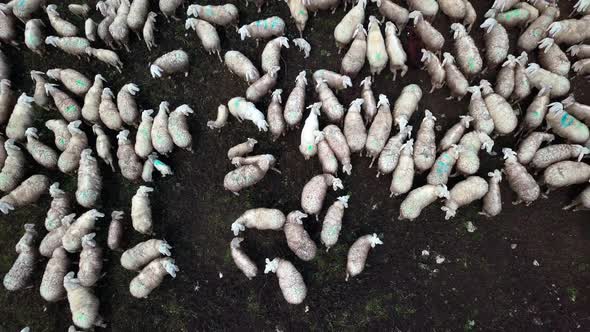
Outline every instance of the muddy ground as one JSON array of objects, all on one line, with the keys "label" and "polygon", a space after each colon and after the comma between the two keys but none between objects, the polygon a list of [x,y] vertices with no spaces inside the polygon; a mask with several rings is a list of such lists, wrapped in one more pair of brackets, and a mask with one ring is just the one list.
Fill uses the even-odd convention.
[{"label": "muddy ground", "polygon": [[[194,140],[193,153],[177,150],[166,160],[174,169],[174,176],[156,179],[152,199],[156,234],[174,245],[173,254],[181,270],[176,279],[169,278],[147,299],[132,299],[127,288],[135,273],[123,269],[119,263],[120,252],[106,251],[105,275],[95,290],[101,301],[101,311],[111,331],[278,330],[348,330],[372,328],[382,330],[589,330],[590,227],[588,212],[565,212],[561,210],[584,186],[577,186],[557,191],[527,207],[509,204],[515,198],[504,182],[503,189],[504,210],[499,217],[489,219],[479,215],[480,202],[461,209],[452,221],[445,221],[438,202],[428,208],[413,222],[397,220],[400,198],[389,198],[389,177],[376,178],[367,158],[353,157],[353,176],[343,176],[345,190],[327,195],[326,206],[345,193],[352,195],[339,242],[329,253],[321,250],[315,260],[305,264],[289,251],[282,233],[246,231],[243,246],[261,269],[266,258],[283,257],[291,260],[302,273],[309,290],[304,305],[291,306],[282,299],[276,276],[262,274],[250,281],[234,266],[229,252],[230,225],[246,208],[273,207],[287,212],[298,208],[302,186],[322,169],[317,160],[304,161],[298,150],[299,132],[293,131],[274,143],[250,124],[231,120],[220,132],[207,129],[206,120],[215,117],[217,105],[243,93],[248,85],[228,72],[215,56],[206,54],[194,32],[186,34],[183,22],[168,22],[158,17],[157,48],[150,53],[142,42],[132,38],[131,53],[119,52],[126,67],[122,75],[96,61],[80,60],[51,48],[44,58],[23,49],[3,48],[14,65],[12,80],[17,90],[33,93],[28,71],[70,66],[90,76],[101,72],[115,92],[127,82],[136,82],[142,89],[137,99],[142,108],[156,108],[163,99],[175,106],[186,103],[196,109],[189,121]],[[43,302],[38,291],[45,261],[39,263],[32,288],[12,293],[0,288],[0,331],[17,331],[28,325],[35,331],[65,331],[71,322],[67,301],[51,304]],[[284,52],[279,87],[289,92],[299,71],[321,69],[339,70],[340,59],[332,37],[333,29],[345,12],[340,8],[333,16],[326,11],[310,19],[304,36],[314,47],[308,60],[292,47]],[[259,141],[255,153],[273,153],[283,174],[270,173],[262,182],[236,196],[222,189],[223,175],[233,168],[225,155],[227,149],[251,136]],[[43,221],[50,201],[48,195],[31,207],[23,208],[0,218],[0,273],[5,274],[16,257],[13,249],[25,223],[35,223],[44,236]],[[467,111],[467,101],[446,101],[449,92],[446,88],[424,96],[419,110],[429,109],[438,117],[439,137]],[[108,213],[118,208],[130,212],[130,199],[140,184],[126,181],[102,165],[105,187],[100,210]],[[358,236],[375,232],[386,243],[370,253],[366,270],[359,276],[345,283],[346,251]],[[164,52],[183,47],[191,56],[190,76],[156,80],[149,77],[148,64]],[[393,102],[404,85],[418,83],[427,91],[430,87],[427,74],[413,67],[405,78],[392,82],[387,70],[376,79],[374,93],[385,93]],[[240,1],[241,24],[275,14],[286,19],[288,38],[299,37],[285,4],[272,1],[260,14]],[[260,49],[252,39],[241,43],[233,28],[220,29],[223,50],[238,49],[259,64]],[[43,171],[31,161],[27,173],[45,172],[72,193],[76,187],[75,176]],[[44,141],[53,140],[42,122],[59,114],[38,109],[36,124]],[[368,73],[368,66],[354,81],[355,87],[338,95],[346,105],[359,95],[358,83]],[[576,99],[590,104],[587,80],[574,79]],[[479,173],[483,176],[502,165],[500,156],[485,160]],[[125,238],[128,247],[147,238],[134,233],[128,222]],[[319,243],[320,223],[310,219],[304,225]],[[449,20],[439,14],[435,23],[449,37]],[[495,150],[514,145],[513,137],[497,139]],[[473,1],[481,17],[492,1]],[[108,219],[100,222],[99,238],[104,241]],[[483,49],[481,29],[474,29],[472,35]],[[410,124],[418,125],[423,112],[417,112]],[[569,12],[573,3],[563,1],[563,14]],[[308,86],[308,104],[317,98]],[[468,233],[466,223],[471,221],[478,229]],[[424,183],[424,175],[417,177],[415,187]],[[445,258],[441,265],[434,262],[437,254]],[[368,13],[376,13],[374,4],[369,5]],[[257,104],[264,110],[269,99]],[[514,108],[527,108],[528,100]],[[83,20],[71,18],[82,28]],[[448,38],[446,48],[451,51],[452,43]],[[428,250],[431,256],[423,257],[422,250]]]}]

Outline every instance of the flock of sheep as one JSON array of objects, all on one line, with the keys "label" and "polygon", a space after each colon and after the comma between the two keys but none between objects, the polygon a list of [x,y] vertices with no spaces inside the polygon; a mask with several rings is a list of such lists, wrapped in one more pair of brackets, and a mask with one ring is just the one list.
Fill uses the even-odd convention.
[{"label": "flock of sheep", "polygon": [[[341,165],[343,174],[352,175],[351,153],[366,154],[383,177],[391,174],[390,196],[404,195],[399,219],[417,219],[424,208],[443,197],[446,220],[454,216],[459,208],[482,199],[482,214],[492,217],[502,213],[501,183],[503,175],[520,202],[530,204],[541,196],[541,187],[531,173],[543,172],[540,181],[549,190],[590,181],[590,166],[581,159],[590,152],[590,106],[575,101],[568,76],[572,69],[577,75],[590,75],[590,45],[582,44],[590,38],[590,0],[578,0],[571,18],[561,19],[558,7],[549,0],[495,0],[480,27],[485,30],[485,52],[480,52],[469,34],[478,16],[468,0],[405,0],[407,6],[388,0],[374,0],[382,19],[370,16],[365,30],[366,0],[359,0],[334,29],[335,44],[344,52],[339,72],[323,69],[313,71],[312,79],[318,102],[306,100],[307,72],[302,70],[283,105],[281,89],[277,89],[282,48],[289,48],[284,19],[274,15],[237,27],[240,13],[235,5],[189,5],[185,29],[194,29],[206,51],[219,57],[230,71],[250,84],[243,97],[234,97],[217,109],[217,118],[206,123],[212,130],[224,127],[230,116],[251,122],[261,131],[270,131],[272,141],[301,126],[299,150],[306,160],[317,156],[324,172],[311,178],[301,192],[301,210],[285,214],[278,209],[258,208],[246,211],[230,226],[235,236],[229,245],[235,264],[249,279],[258,275],[258,268],[241,247],[239,233],[248,229],[283,230],[289,247],[300,260],[313,260],[318,248],[303,226],[303,219],[322,212],[327,191],[343,189],[342,180],[336,177]],[[167,155],[176,147],[190,150],[193,142],[185,119],[194,111],[186,104],[173,109],[163,101],[155,118],[152,110],[141,110],[134,98],[140,87],[130,82],[115,95],[99,74],[92,81],[77,70],[56,68],[46,72],[30,71],[35,83],[33,97],[23,93],[17,99],[10,82],[10,62],[0,50],[0,124],[5,125],[6,140],[0,149],[0,190],[7,194],[0,199],[0,209],[3,213],[32,204],[48,191],[53,199],[44,224],[48,232],[38,246],[34,224],[25,224],[25,233],[16,245],[17,259],[4,278],[4,287],[14,292],[29,285],[40,254],[49,258],[40,288],[41,297],[52,302],[67,297],[75,327],[86,329],[103,324],[93,287],[102,274],[103,247],[94,240],[96,220],[105,216],[94,208],[99,205],[103,180],[86,133],[96,135],[95,153],[115,171],[115,163],[127,180],[150,182],[155,169],[164,176],[172,174],[170,167],[158,159],[158,154]],[[61,17],[56,7],[39,0],[16,0],[0,5],[0,42],[18,47],[16,27],[25,22],[25,46],[40,55],[48,44],[76,57],[89,56],[123,71],[123,64],[114,50],[128,49],[132,31],[142,36],[149,50],[156,46],[154,34],[157,13],[149,11],[149,0],[107,0],[96,5],[104,18],[98,25],[89,17],[84,26],[85,37],[79,37],[78,27]],[[424,89],[415,83],[405,86],[391,107],[388,96],[373,94],[373,78],[388,66],[394,78],[407,74],[407,51],[397,35],[410,24],[421,41],[423,67],[432,79],[430,92],[448,85],[450,97],[460,99],[471,93],[468,112],[438,140],[435,131],[436,115],[426,109],[418,130],[407,124],[419,109]],[[178,269],[170,255],[170,244],[153,238],[122,252],[121,266],[140,273],[130,282],[131,295],[146,298],[168,274],[174,277]],[[235,194],[261,181],[269,170],[277,171],[273,154],[251,155],[258,141],[250,139],[228,150],[228,158],[236,168],[224,177],[224,187]],[[292,263],[282,258],[267,259],[264,273],[275,272],[287,303],[302,304],[308,292],[303,278]],[[287,5],[301,37],[291,41],[308,57],[312,46],[302,37],[310,12],[338,8],[341,0],[287,0]],[[230,50],[222,55],[217,27],[235,27],[241,37],[267,41],[261,54],[260,69],[240,51]],[[489,181],[478,175],[481,149],[494,156],[494,137],[504,135],[521,135],[517,149],[503,147],[504,169],[488,173]],[[322,222],[321,240],[328,250],[337,243],[349,196],[341,196],[329,207]],[[131,221],[138,233],[153,235],[149,193],[154,189],[141,185],[131,202]],[[154,78],[189,72],[190,56],[180,49],[162,55],[148,66]],[[23,148],[41,167],[77,175],[77,188],[73,198],[45,175],[25,176],[26,157]],[[363,235],[348,249],[347,279],[362,273],[370,249],[383,242],[374,234]],[[47,121],[45,126],[55,135],[54,148],[40,141],[33,126],[34,106],[58,111],[61,117]],[[446,39],[430,22],[441,10],[452,22],[454,53],[441,53]],[[372,75],[360,81],[361,92],[346,110],[336,93],[352,87],[354,80],[367,62]],[[123,212],[112,212],[106,245],[112,250],[121,250]],[[159,8],[166,18],[174,18],[182,0],[160,0]],[[590,209],[590,185],[566,208]],[[521,119],[511,105],[537,93]],[[496,83],[481,80],[478,85],[470,85],[475,77],[489,70],[497,70]],[[510,54],[508,33],[522,30],[517,43],[520,55]],[[68,5],[71,14],[87,17],[91,9],[88,5]],[[426,185],[413,189],[414,178],[417,173],[427,173]],[[267,95],[272,97],[265,114],[255,105]],[[446,184],[454,172],[464,177],[448,191]],[[79,253],[78,273],[71,272],[71,253]],[[118,146],[115,159],[109,134],[116,132]],[[88,211],[77,217],[72,213],[74,202]],[[534,54],[540,63],[528,63],[529,56]],[[259,12],[266,1],[255,0]],[[93,48],[101,40],[108,48]],[[561,144],[549,144],[558,136]],[[320,131],[320,118],[327,123]],[[56,36],[45,34],[52,28]]]}]

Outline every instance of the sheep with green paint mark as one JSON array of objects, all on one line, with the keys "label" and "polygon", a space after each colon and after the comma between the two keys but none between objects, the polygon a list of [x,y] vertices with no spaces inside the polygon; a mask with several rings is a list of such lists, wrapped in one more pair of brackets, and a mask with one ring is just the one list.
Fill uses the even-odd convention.
[{"label": "sheep with green paint mark", "polygon": [[545,10],[541,12],[543,13],[535,20],[534,20],[520,36],[517,42],[517,46],[521,49],[527,52],[533,51],[537,46],[540,41],[547,35],[546,31],[549,27],[559,15],[559,8],[555,7],[550,7]]},{"label": "sheep with green paint mark", "polygon": [[51,201],[49,210],[47,212],[45,220],[45,226],[48,231],[51,231],[62,226],[62,219],[66,216],[71,212],[71,199],[70,195],[59,188],[59,183],[55,181],[49,188],[49,192],[52,199]]},{"label": "sheep with green paint mark", "polygon": [[581,161],[586,155],[590,154],[590,149],[581,145],[569,144],[552,144],[540,149],[536,151],[529,165],[533,168],[538,169],[544,169],[555,163],[570,159],[577,159],[577,161]]},{"label": "sheep with green paint mark", "polygon": [[64,86],[67,89],[73,93],[78,96],[83,96],[87,93],[91,86],[91,81],[84,75],[77,71],[73,69],[67,69],[55,68],[47,71],[47,76],[52,79],[61,82]]},{"label": "sheep with green paint mark", "polygon": [[303,0],[286,0],[288,6],[290,11],[291,16],[294,20],[299,33],[301,37],[302,35],[309,17],[308,13]]},{"label": "sheep with green paint mark", "polygon": [[50,147],[43,143],[38,140],[38,130],[32,127],[27,129],[25,132],[26,138],[27,136],[26,148],[29,153],[37,163],[46,168],[52,170],[57,169],[58,153]]},{"label": "sheep with green paint mark", "polygon": [[257,40],[262,39],[266,39],[270,38],[274,36],[283,36],[285,28],[285,23],[280,17],[276,16],[272,16],[265,19],[258,20],[243,26],[238,30],[241,40],[245,40],[247,38],[253,38]]},{"label": "sheep with green paint mark", "polygon": [[99,111],[99,107],[101,103],[101,95],[105,86],[103,82],[107,82],[102,75],[98,74],[94,77],[94,82],[90,88],[89,88],[84,97],[84,102],[83,106],[81,110],[81,114],[82,118],[89,122],[94,124],[99,122],[100,118]]},{"label": "sheep with green paint mark", "polygon": [[307,214],[300,211],[294,211],[289,213],[283,228],[284,229],[286,241],[288,246],[297,257],[304,261],[311,261],[316,255],[317,251],[317,247],[315,243],[304,228],[302,220],[303,218],[307,218]]},{"label": "sheep with green paint mark", "polygon": [[377,178],[382,174],[389,174],[393,172],[398,164],[402,146],[407,137],[408,138],[411,137],[411,133],[414,127],[411,126],[407,126],[402,129],[395,135],[390,138],[385,145],[379,156],[377,168],[378,168]]},{"label": "sheep with green paint mark", "polygon": [[81,109],[77,101],[66,93],[57,88],[56,84],[45,83],[46,94],[52,97],[55,105],[60,113],[66,121],[70,122],[75,121],[80,119],[81,115]]},{"label": "sheep with green paint mark", "polygon": [[370,16],[369,19],[368,31],[367,40],[367,51],[366,55],[370,66],[371,75],[380,74],[381,72],[386,66],[389,60],[384,38],[379,25],[379,22],[375,16]]},{"label": "sheep with green paint mark", "polygon": [[235,97],[230,99],[227,104],[230,115],[231,114],[239,120],[237,121],[247,120],[251,121],[257,127],[259,131],[268,131],[268,124],[263,113],[258,109],[254,103],[248,101],[242,97]]},{"label": "sheep with green paint mark", "polygon": [[368,234],[360,237],[353,243],[348,252],[347,258],[346,275],[346,282],[350,277],[354,277],[358,275],[364,270],[369,251],[377,245],[382,245],[383,243],[377,236],[375,233],[371,235]]},{"label": "sheep with green paint mark", "polygon": [[116,103],[114,99],[114,95],[110,88],[104,88],[101,95],[101,101],[99,105],[99,116],[102,123],[108,128],[112,130],[118,131],[123,129],[123,121],[120,114]]},{"label": "sheep with green paint mark", "polygon": [[80,254],[78,276],[79,281],[80,279],[80,284],[86,287],[90,287],[94,286],[101,276],[101,273],[103,265],[103,249],[94,241],[95,233],[91,233],[82,237],[82,250]]},{"label": "sheep with green paint mark", "polygon": [[340,123],[344,116],[344,108],[332,90],[327,83],[326,79],[322,79],[316,83],[315,90],[318,96],[322,110],[326,115],[330,123]]},{"label": "sheep with green paint mark", "polygon": [[25,44],[30,50],[39,55],[42,55],[45,51],[45,43],[44,45],[45,36],[44,29],[45,25],[41,19],[31,19],[26,22],[25,27],[24,37]]},{"label": "sheep with green paint mark", "polygon": [[82,248],[82,238],[84,235],[92,233],[96,226],[96,222],[98,218],[104,217],[104,214],[94,209],[91,210],[87,211],[78,217],[67,229],[65,233],[62,238],[62,244],[65,250],[71,253],[79,252]]},{"label": "sheep with green paint mark", "polygon": [[472,76],[481,72],[483,65],[483,61],[472,37],[467,32],[465,27],[459,23],[454,23],[450,26],[453,32],[453,36],[455,41],[454,48],[459,65],[463,73],[467,76]]},{"label": "sheep with green paint mark", "polygon": [[590,105],[583,104],[577,101],[572,93],[568,97],[561,101],[562,104],[567,112],[579,120],[583,122],[587,125],[590,125]]},{"label": "sheep with green paint mark", "polygon": [[590,134],[589,128],[583,123],[565,111],[563,105],[557,102],[549,104],[549,110],[545,117],[548,127],[557,135],[564,138],[572,143],[583,144],[589,140]]},{"label": "sheep with green paint mark", "polygon": [[64,248],[58,247],[51,253],[49,261],[48,261],[44,272],[39,290],[41,297],[48,302],[56,302],[66,298],[66,292],[63,281],[70,268],[71,263]]},{"label": "sheep with green paint mark", "polygon": [[299,150],[306,160],[316,155],[317,153],[317,145],[315,141],[315,137],[314,133],[319,130],[319,123],[320,109],[322,106],[322,102],[317,102],[307,108],[311,109],[302,129],[300,137],[300,141]]},{"label": "sheep with green paint mark", "polygon": [[342,221],[344,214],[345,209],[348,208],[348,202],[350,198],[350,195],[339,197],[328,209],[325,216],[322,224],[321,235],[321,239],[322,243],[326,246],[326,252],[337,243],[342,226]]},{"label": "sheep with green paint mark", "polygon": [[439,198],[450,198],[449,193],[445,185],[434,185],[426,184],[426,185],[416,188],[409,192],[405,199],[401,202],[399,220],[405,220],[403,219],[413,220],[420,216],[422,210],[434,202]]},{"label": "sheep with green paint mark", "polygon": [[271,260],[267,258],[266,261],[265,274],[271,272],[276,273],[281,291],[286,301],[290,304],[300,304],[305,300],[307,293],[307,288],[301,274],[290,261],[280,258],[275,258]]},{"label": "sheep with green paint mark", "polygon": [[454,144],[448,149],[442,152],[437,158],[427,177],[427,183],[431,185],[446,185],[453,169],[459,157],[461,151],[461,147]]},{"label": "sheep with green paint mark", "polygon": [[516,193],[518,200],[512,204],[518,204],[523,201],[527,205],[529,205],[540,197],[540,187],[532,176],[523,165],[518,162],[516,152],[508,148],[503,148],[502,151],[504,155],[504,167],[503,172],[506,176],[511,189]]},{"label": "sheep with green paint mark", "polygon": [[67,128],[71,135],[70,139],[65,150],[61,153],[58,159],[58,168],[64,173],[70,173],[78,169],[81,153],[84,149],[88,147],[88,139],[85,133],[81,129],[80,131],[79,127],[82,121],[78,120],[68,124]]}]

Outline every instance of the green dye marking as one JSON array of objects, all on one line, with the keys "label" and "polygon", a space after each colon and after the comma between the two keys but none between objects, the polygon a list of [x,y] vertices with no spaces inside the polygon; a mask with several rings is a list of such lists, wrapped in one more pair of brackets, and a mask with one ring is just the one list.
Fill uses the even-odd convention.
[{"label": "green dye marking", "polygon": [[82,87],[86,87],[87,86],[86,82],[83,81],[79,79],[75,82],[78,86]]},{"label": "green dye marking", "polygon": [[377,52],[374,57],[376,60],[381,60],[382,56],[380,52]]},{"label": "green dye marking", "polygon": [[540,28],[536,28],[531,32],[532,36],[536,37],[540,37],[542,34],[542,32]]},{"label": "green dye marking", "polygon": [[303,17],[307,17],[307,12],[304,10],[299,10],[298,14],[297,12],[298,15]]},{"label": "green dye marking", "polygon": [[540,117],[540,112],[536,111],[533,111],[532,114],[534,117]]},{"label": "green dye marking", "polygon": [[469,57],[468,60],[468,66],[470,70],[474,70],[475,68],[475,59],[473,57]]},{"label": "green dye marking", "polygon": [[313,145],[309,145],[308,147],[308,151],[312,151],[314,148],[314,146]]},{"label": "green dye marking", "polygon": [[58,144],[61,145],[66,145],[66,142],[64,138],[63,137],[59,137],[58,140]]},{"label": "green dye marking", "polygon": [[70,105],[66,107],[65,112],[66,113],[72,113],[77,111],[77,107],[74,105]]}]

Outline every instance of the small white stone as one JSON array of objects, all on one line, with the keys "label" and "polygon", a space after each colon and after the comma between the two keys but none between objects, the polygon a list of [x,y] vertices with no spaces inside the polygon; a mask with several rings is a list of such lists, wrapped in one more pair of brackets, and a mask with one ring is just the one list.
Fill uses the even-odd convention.
[{"label": "small white stone", "polygon": [[475,232],[476,229],[477,231],[477,227],[470,221],[468,221],[465,225],[468,232],[471,233]]},{"label": "small white stone", "polygon": [[445,261],[445,257],[438,255],[436,257],[436,262],[437,264],[441,264]]},{"label": "small white stone", "polygon": [[223,278],[223,275],[220,271],[219,273],[219,277],[220,279]]},{"label": "small white stone", "polygon": [[534,260],[533,263],[534,266],[540,266],[539,262],[536,260]]},{"label": "small white stone", "polygon": [[309,312],[309,307],[307,304],[305,307],[305,313]]},{"label": "small white stone", "polygon": [[428,250],[422,250],[421,255],[425,257],[429,256],[430,254]]},{"label": "small white stone", "polygon": [[516,249],[517,248],[517,244],[514,243],[510,245],[511,249]]}]

